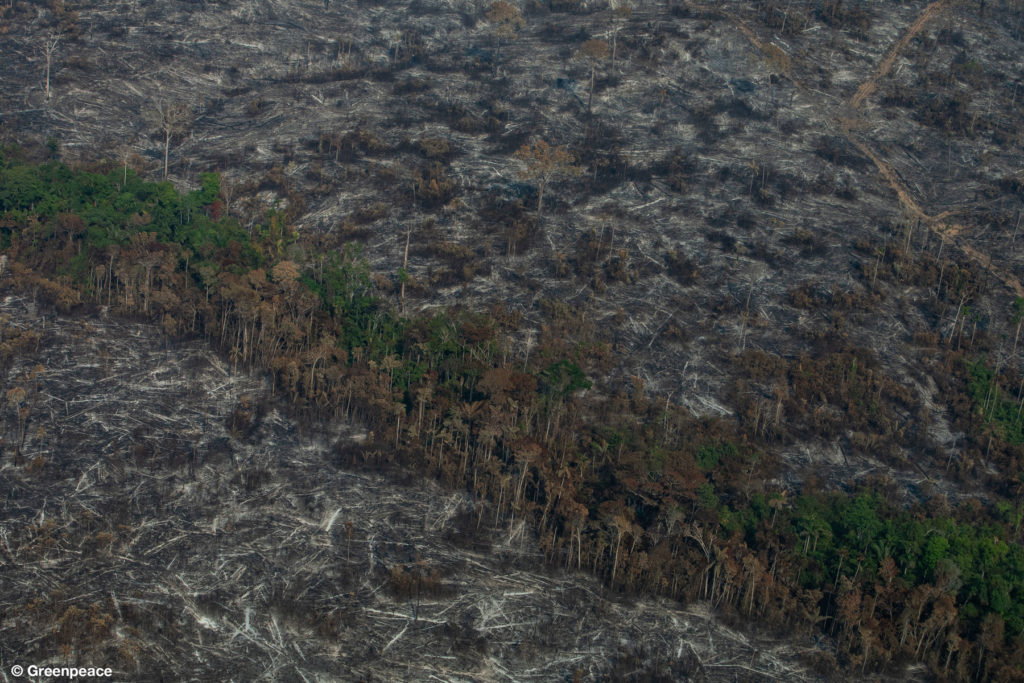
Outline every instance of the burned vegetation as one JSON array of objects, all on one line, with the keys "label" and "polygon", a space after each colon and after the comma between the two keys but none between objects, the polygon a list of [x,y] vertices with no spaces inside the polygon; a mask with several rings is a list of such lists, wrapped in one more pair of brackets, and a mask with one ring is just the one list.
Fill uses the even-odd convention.
[{"label": "burned vegetation", "polygon": [[[4,367],[3,472],[11,480],[5,560],[27,572],[11,580],[8,628],[15,654],[117,656],[125,673],[175,661],[177,636],[214,642],[208,672],[257,652],[250,674],[367,677],[394,667],[417,679],[412,644],[445,660],[422,665],[450,676],[733,678],[692,641],[671,649],[633,631],[576,661],[583,640],[529,612],[531,635],[506,639],[474,599],[500,562],[588,572],[594,579],[532,573],[508,590],[562,591],[566,585],[680,602],[592,603],[595,611],[658,608],[663,623],[679,619],[678,603],[715,613],[717,628],[741,620],[820,644],[750,659],[750,675],[834,671],[987,680],[1019,678],[1024,636],[1024,438],[1022,352],[1020,112],[1020,2],[617,4],[556,2],[457,7],[433,2],[302,4],[281,0],[239,5],[141,2],[124,7],[15,2],[0,8],[11,50],[0,89],[0,240],[9,313],[0,343]],[[180,415],[158,370],[116,372],[118,355],[74,369],[75,325],[129,329],[129,319],[157,324],[123,336],[125,358],[155,345],[174,368],[202,347],[217,355],[174,390],[198,392],[204,418]],[[412,549],[373,551],[375,523],[337,518],[324,477],[341,491],[420,501],[411,521],[367,511],[415,538]],[[70,397],[101,381],[134,393],[123,409],[75,414]],[[95,575],[59,575],[49,589],[30,592],[30,573],[87,557]],[[228,523],[251,555],[219,564],[190,558],[190,545],[223,556]],[[128,560],[146,587],[138,594],[105,578],[107,568]],[[372,645],[344,660],[339,643],[366,626]],[[199,600],[253,572],[251,592]],[[52,511],[39,479],[64,486],[66,504]],[[54,321],[50,332],[16,309],[26,299]],[[440,482],[398,490],[377,475]],[[146,575],[145,562],[157,562],[183,571]],[[535,652],[550,666],[527,670]]]},{"label": "burned vegetation", "polygon": [[174,679],[328,680],[418,680],[431,674],[462,680],[504,675],[523,680],[624,677],[622,660],[641,656],[629,671],[680,678],[735,670],[734,660],[758,675],[784,673],[809,681],[807,657],[828,656],[824,649],[738,633],[702,605],[684,606],[654,599],[622,600],[593,577],[540,569],[544,558],[528,525],[467,494],[406,476],[404,481],[350,466],[372,435],[347,425],[322,426],[288,415],[289,405],[264,377],[233,370],[230,359],[213,355],[206,341],[171,340],[155,325],[55,313],[5,290],[1,310],[6,386],[2,435],[6,455],[0,478],[6,493],[0,525],[0,592],[4,593],[0,634],[5,662],[103,662],[124,679],[166,681],[168,669],[182,670]]}]

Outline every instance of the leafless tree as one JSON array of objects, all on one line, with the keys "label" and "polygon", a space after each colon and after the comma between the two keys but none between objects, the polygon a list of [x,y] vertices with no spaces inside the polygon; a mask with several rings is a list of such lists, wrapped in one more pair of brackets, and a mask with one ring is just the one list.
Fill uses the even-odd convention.
[{"label": "leafless tree", "polygon": [[51,68],[54,54],[62,38],[62,34],[50,32],[44,40],[42,50],[45,61],[45,96],[48,101],[51,93],[50,84]]},{"label": "leafless tree", "polygon": [[632,15],[632,9],[628,4],[622,3],[614,7],[612,43],[611,50],[611,62],[614,69],[617,52],[617,36],[622,26],[626,24]]},{"label": "leafless tree", "polygon": [[597,66],[609,57],[610,51],[608,44],[602,40],[593,39],[583,42],[577,56],[589,65],[591,70],[590,79],[590,85],[588,101],[588,115],[591,111],[593,95],[594,91]]},{"label": "leafless tree", "polygon": [[117,155],[123,166],[123,183],[127,184],[127,169],[134,164],[138,164],[141,160],[139,156],[135,151],[134,146],[130,143],[124,143],[116,146]]},{"label": "leafless tree", "polygon": [[170,145],[173,139],[188,130],[192,120],[192,112],[189,106],[181,102],[160,101],[150,114],[150,118],[155,127],[164,135],[164,161],[163,178],[168,179],[168,162]]}]

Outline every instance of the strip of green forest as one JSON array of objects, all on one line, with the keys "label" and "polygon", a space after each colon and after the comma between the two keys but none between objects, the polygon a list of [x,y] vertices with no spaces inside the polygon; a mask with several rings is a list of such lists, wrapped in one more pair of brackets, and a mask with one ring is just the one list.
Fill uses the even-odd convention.
[{"label": "strip of green forest", "polygon": [[[526,519],[533,525],[549,563],[592,571],[614,589],[709,601],[720,611],[803,635],[822,631],[836,638],[840,662],[856,670],[872,670],[893,662],[922,661],[937,675],[979,680],[1019,680],[1024,673],[1024,553],[1020,485],[992,503],[900,506],[886,485],[874,481],[853,492],[766,490],[780,465],[768,438],[784,407],[758,412],[751,425],[723,419],[699,419],[662,398],[646,396],[641,385],[606,386],[596,380],[612,365],[609,345],[552,322],[527,360],[512,342],[519,318],[500,304],[483,313],[453,310],[431,315],[401,315],[381,296],[357,246],[328,243],[323,236],[298,236],[283,213],[272,212],[245,229],[224,211],[217,174],[202,174],[200,190],[180,193],[169,183],[144,182],[127,166],[72,168],[56,160],[30,164],[18,147],[0,152],[0,245],[9,259],[5,286],[32,293],[63,311],[108,307],[111,313],[151,318],[173,337],[204,336],[236,366],[269,372],[277,391],[310,420],[354,419],[373,430],[367,444],[338,454],[339,464],[414,468],[488,500],[495,519]],[[821,360],[802,359],[799,368],[767,369],[757,356],[743,356],[752,374],[780,372],[793,391],[842,392],[850,422],[867,430],[886,430],[885,405],[905,400],[863,350],[847,349]],[[972,399],[978,429],[1006,448],[1022,441],[1019,401],[979,359],[961,363],[962,393]],[[17,350],[3,344],[4,363]]]}]

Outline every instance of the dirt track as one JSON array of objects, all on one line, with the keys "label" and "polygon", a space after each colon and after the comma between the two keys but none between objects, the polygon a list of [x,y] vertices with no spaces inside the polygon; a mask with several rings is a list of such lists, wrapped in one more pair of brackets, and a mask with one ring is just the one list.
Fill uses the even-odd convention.
[{"label": "dirt track", "polygon": [[887,76],[895,61],[912,39],[918,35],[928,21],[945,9],[948,0],[937,0],[926,7],[916,20],[908,29],[901,38],[890,50],[887,56],[878,66],[873,77],[862,84],[849,102],[849,108],[858,109],[866,98],[872,94],[876,88],[878,80]]},{"label": "dirt track", "polygon": [[[1018,279],[1001,269],[992,265],[992,260],[973,247],[955,238],[966,229],[963,224],[950,221],[950,211],[929,215],[918,203],[890,165],[882,159],[866,144],[856,138],[848,125],[841,121],[840,128],[847,139],[872,160],[887,183],[894,191],[904,209],[938,235],[950,239],[962,251],[1001,281],[1019,297],[1024,297],[1024,288]],[[948,0],[939,0],[928,5],[895,45],[890,50],[886,58],[881,62],[872,78],[862,83],[848,104],[849,109],[856,110],[875,91],[878,81],[888,75],[895,61],[913,38],[919,34],[927,22],[945,10]]]}]

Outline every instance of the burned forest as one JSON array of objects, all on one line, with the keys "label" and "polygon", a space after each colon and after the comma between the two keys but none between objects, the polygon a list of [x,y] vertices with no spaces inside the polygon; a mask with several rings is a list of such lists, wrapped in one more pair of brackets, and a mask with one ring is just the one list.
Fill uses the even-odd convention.
[{"label": "burned forest", "polygon": [[790,0],[303,1],[3,0],[0,16],[0,668],[111,666],[115,680],[511,680],[1024,680],[1024,253],[1024,4],[1019,0],[866,1]]}]

